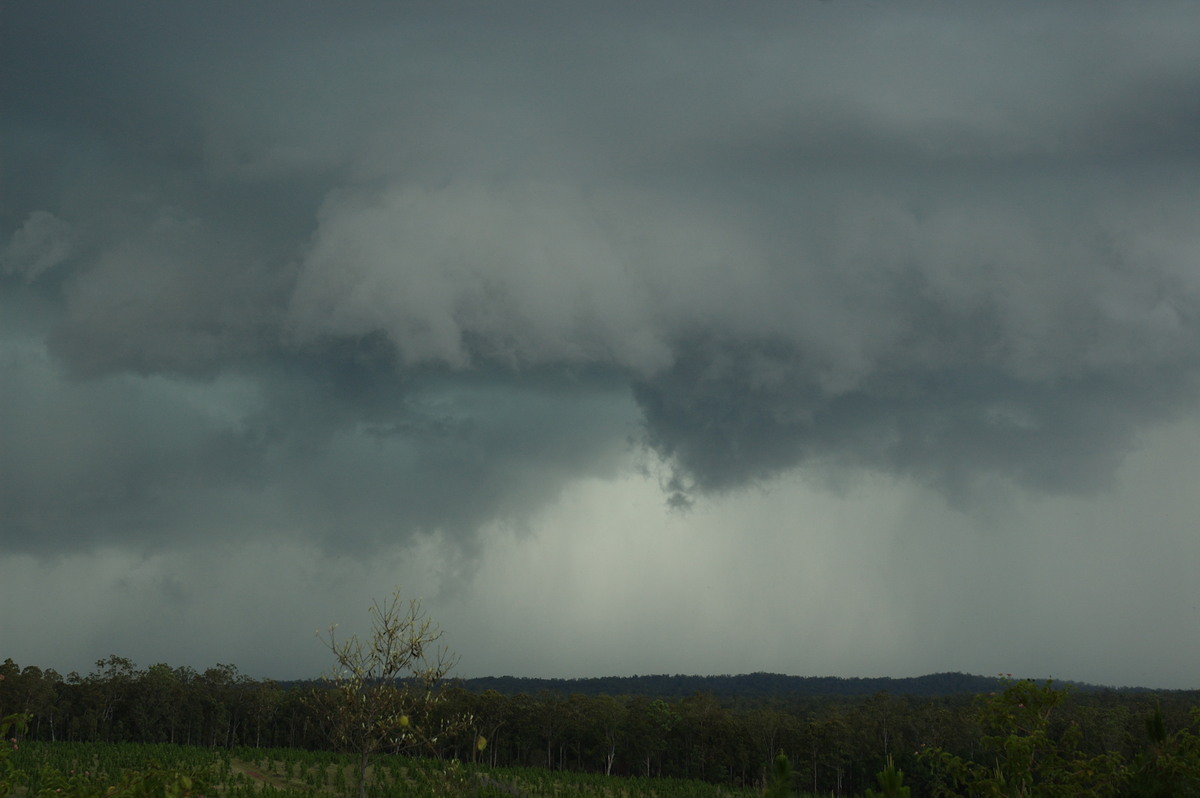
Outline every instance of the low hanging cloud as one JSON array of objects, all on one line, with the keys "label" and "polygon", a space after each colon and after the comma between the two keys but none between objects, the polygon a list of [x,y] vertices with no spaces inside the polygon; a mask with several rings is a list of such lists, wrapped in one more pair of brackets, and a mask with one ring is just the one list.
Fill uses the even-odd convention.
[{"label": "low hanging cloud", "polygon": [[721,296],[734,299],[759,264],[743,231],[692,211],[680,197],[649,198],[634,192],[598,192],[590,197],[561,184],[502,183],[454,185],[436,189],[405,185],[365,196],[337,195],[323,207],[312,250],[303,262],[290,306],[290,327],[301,340],[321,335],[358,336],[383,331],[407,365],[436,364],[462,370],[489,363],[517,370],[530,367],[586,365],[650,374],[670,365],[674,328],[701,319],[723,325]]},{"label": "low hanging cloud", "polygon": [[[409,366],[432,363],[464,372],[476,367],[600,367],[626,375],[644,419],[644,441],[675,466],[672,501],[685,502],[687,492],[733,489],[803,464],[877,468],[915,476],[963,499],[975,474],[1004,476],[1036,490],[1088,490],[1103,484],[1139,429],[1193,406],[1196,389],[1198,285],[1188,259],[1200,252],[1185,220],[1186,194],[1175,187],[1092,199],[1080,187],[1076,208],[1014,194],[1002,174],[973,186],[974,200],[909,183],[924,207],[897,197],[832,196],[829,209],[812,213],[823,198],[818,187],[793,209],[795,225],[759,242],[727,216],[706,216],[682,197],[657,197],[660,207],[636,193],[583,194],[541,185],[399,187],[365,198],[340,197],[325,206],[312,251],[302,266],[288,315],[293,334],[360,336],[381,330]],[[1138,205],[1166,206],[1169,212],[1152,219]]]},{"label": "low hanging cloud", "polygon": [[636,28],[539,7],[498,28],[493,17],[401,11],[337,16],[301,3],[291,21],[260,47],[213,49],[213,42],[249,40],[275,23],[247,9],[200,27],[190,12],[154,9],[137,25],[104,25],[105,36],[84,36],[89,18],[67,19],[58,30],[34,11],[12,11],[12,61],[46,66],[28,42],[42,39],[63,64],[40,83],[6,84],[4,155],[21,184],[1,207],[6,361],[0,500],[7,542],[36,548],[129,536],[150,540],[214,528],[300,528],[329,541],[351,527],[359,544],[441,528],[463,540],[491,519],[521,520],[576,477],[616,472],[634,441],[665,461],[671,503],[751,485],[789,470],[873,469],[920,480],[967,504],[976,481],[1000,477],[1039,491],[1087,491],[1103,485],[1141,430],[1194,408],[1200,367],[1195,175],[1200,70],[1178,5],[1154,15],[1105,9],[1062,49],[1025,32],[1063,33],[1082,23],[1067,4],[1023,5],[1017,23],[986,25],[966,14],[801,3],[752,13],[707,6],[684,30],[652,14]]},{"label": "low hanging cloud", "polygon": [[[999,475],[1036,490],[1091,490],[1104,484],[1139,431],[1194,407],[1198,372],[1198,291],[1191,261],[1200,250],[1178,214],[1120,235],[1107,207],[1045,215],[1002,204],[984,209],[937,209],[923,219],[901,213],[863,218],[852,246],[831,249],[835,260],[820,300],[827,322],[819,336],[797,329],[748,337],[717,328],[683,341],[669,370],[635,384],[650,443],[680,466],[681,482],[703,490],[732,488],[797,464],[866,466],[916,476],[963,500],[976,476]],[[1137,202],[1162,203],[1159,197],[1122,198],[1126,220],[1138,217]]]}]

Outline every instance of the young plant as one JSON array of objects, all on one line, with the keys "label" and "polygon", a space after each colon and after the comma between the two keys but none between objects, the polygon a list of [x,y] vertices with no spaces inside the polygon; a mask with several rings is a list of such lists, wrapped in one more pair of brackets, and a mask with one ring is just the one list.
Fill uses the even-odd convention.
[{"label": "young plant", "polygon": [[[19,774],[11,761],[11,754],[19,745],[17,735],[22,734],[29,720],[29,715],[19,714],[13,714],[0,719],[0,795],[14,795]],[[0,674],[0,679],[5,678]]]},{"label": "young plant", "polygon": [[892,757],[888,755],[886,762],[886,768],[875,775],[880,788],[878,793],[868,788],[866,792],[866,798],[910,798],[910,788],[903,785],[903,772],[895,767]]},{"label": "young plant", "polygon": [[793,794],[792,789],[793,772],[788,758],[781,749],[773,761],[772,777],[766,793],[767,798],[785,798]]}]

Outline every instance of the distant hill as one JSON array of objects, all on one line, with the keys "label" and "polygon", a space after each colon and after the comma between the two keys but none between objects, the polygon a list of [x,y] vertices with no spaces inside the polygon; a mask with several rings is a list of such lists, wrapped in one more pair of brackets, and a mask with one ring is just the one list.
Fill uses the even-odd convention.
[{"label": "distant hill", "polygon": [[998,677],[986,677],[960,673],[944,673],[904,678],[856,678],[792,676],[760,672],[751,674],[706,676],[692,675],[655,675],[569,679],[546,679],[506,676],[455,680],[456,684],[472,692],[492,690],[504,695],[531,694],[547,691],[569,694],[680,698],[700,692],[727,699],[847,696],[871,695],[884,691],[893,695],[935,697],[982,693],[995,690],[999,682]]},{"label": "distant hill", "polygon": [[[546,691],[562,694],[631,696],[671,699],[683,698],[698,693],[708,693],[728,703],[768,700],[868,696],[883,692],[896,696],[932,698],[976,695],[998,690],[1001,678],[949,672],[902,678],[879,677],[865,678],[794,676],[761,672],[751,674],[710,676],[669,674],[567,679],[551,679],[508,676],[455,679],[450,683],[474,693],[492,690],[506,696],[522,694],[533,695]],[[1108,691],[1126,693],[1178,691],[1152,691],[1148,688],[1099,686],[1080,682],[1053,680],[1055,687],[1069,686],[1075,690],[1085,692]],[[278,681],[283,688],[315,687],[320,680]]]}]

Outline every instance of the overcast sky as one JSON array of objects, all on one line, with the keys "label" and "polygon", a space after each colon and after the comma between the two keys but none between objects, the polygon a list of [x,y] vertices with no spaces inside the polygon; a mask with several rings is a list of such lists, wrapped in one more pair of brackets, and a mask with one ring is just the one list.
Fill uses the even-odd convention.
[{"label": "overcast sky", "polygon": [[906,676],[945,671],[1065,678],[1105,684],[1200,688],[1200,56],[1200,5],[1190,2],[552,2],[140,3],[0,2],[0,658],[84,674],[105,655],[203,668],[222,661],[256,677],[314,677],[330,665],[316,629],[361,629],[369,603],[399,585],[444,627],[463,675],[584,676],[772,671],[799,675]]}]

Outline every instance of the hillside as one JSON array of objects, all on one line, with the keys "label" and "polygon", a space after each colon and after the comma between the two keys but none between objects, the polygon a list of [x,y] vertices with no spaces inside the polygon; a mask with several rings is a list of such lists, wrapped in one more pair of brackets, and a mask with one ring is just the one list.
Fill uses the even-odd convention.
[{"label": "hillside", "polygon": [[723,699],[847,696],[861,696],[884,692],[896,695],[931,697],[981,693],[996,690],[998,678],[958,673],[943,673],[904,678],[868,678],[808,677],[758,672],[750,674],[705,676],[695,675],[644,675],[572,679],[544,679],[508,676],[460,679],[455,683],[472,692],[495,691],[503,695],[534,694],[545,691],[567,694],[627,696],[645,696],[661,698],[677,698],[699,693],[708,693]]}]

